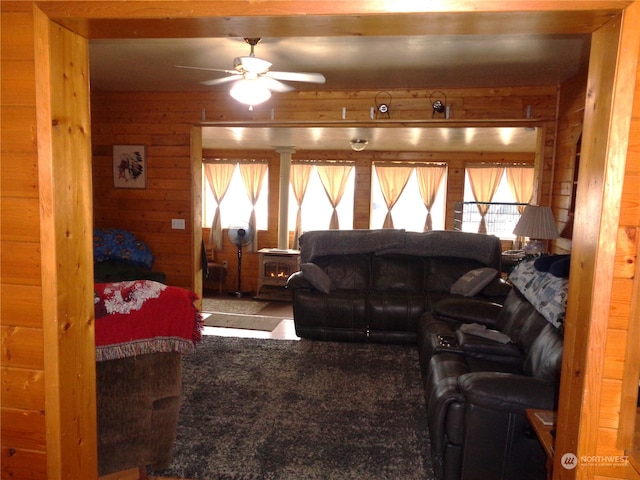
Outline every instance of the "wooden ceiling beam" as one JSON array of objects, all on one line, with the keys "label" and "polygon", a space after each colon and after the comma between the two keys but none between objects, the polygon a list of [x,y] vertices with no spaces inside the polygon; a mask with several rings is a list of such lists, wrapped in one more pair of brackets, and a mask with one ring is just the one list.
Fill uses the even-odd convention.
[{"label": "wooden ceiling beam", "polygon": [[391,35],[429,35],[564,34],[591,33],[606,23],[617,13],[628,5],[631,1],[583,1],[561,2],[544,0],[532,1],[491,2],[450,0],[441,2],[407,1],[358,0],[347,2],[259,1],[208,1],[172,2],[157,0],[143,1],[59,1],[39,2],[38,6],[52,19],[71,30],[88,38],[170,38],[259,37],[348,36]]}]

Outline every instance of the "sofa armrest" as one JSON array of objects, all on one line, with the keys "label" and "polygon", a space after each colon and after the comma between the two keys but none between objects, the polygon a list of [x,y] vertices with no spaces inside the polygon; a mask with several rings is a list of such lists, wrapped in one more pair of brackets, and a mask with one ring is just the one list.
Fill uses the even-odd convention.
[{"label": "sofa armrest", "polygon": [[485,325],[489,328],[495,328],[497,318],[502,306],[496,303],[484,300],[468,298],[451,297],[438,301],[433,307],[433,314],[435,318],[445,320],[455,324],[466,323],[477,323]]},{"label": "sofa armrest", "polygon": [[476,372],[459,376],[458,385],[467,402],[485,408],[502,412],[523,413],[528,408],[552,410],[556,408],[557,385],[533,377],[499,372]]},{"label": "sofa armrest", "polygon": [[[455,425],[463,430],[464,434],[462,447],[461,478],[538,480],[545,477],[545,454],[526,416],[526,408],[554,409],[555,403],[555,386],[536,378],[504,373],[477,372],[463,375],[458,380],[458,385],[465,400],[465,410],[461,425]],[[457,431],[451,428],[452,434]]]},{"label": "sofa armrest", "polygon": [[512,343],[503,343],[486,338],[466,333],[458,329],[455,333],[456,340],[462,352],[475,355],[490,355],[505,356],[523,359],[523,354],[516,344]]},{"label": "sofa armrest", "polygon": [[309,289],[313,288],[311,283],[306,279],[301,271],[298,271],[289,276],[286,283],[286,289]]}]

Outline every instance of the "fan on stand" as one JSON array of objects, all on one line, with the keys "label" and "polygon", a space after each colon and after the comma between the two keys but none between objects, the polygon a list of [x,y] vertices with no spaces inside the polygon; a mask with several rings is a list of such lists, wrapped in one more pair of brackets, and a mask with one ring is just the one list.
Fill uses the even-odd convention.
[{"label": "fan on stand", "polygon": [[247,224],[229,227],[228,232],[228,237],[232,244],[234,244],[237,248],[237,290],[234,292],[230,292],[229,295],[240,297],[244,296],[247,292],[242,292],[241,283],[242,255],[242,251],[243,247],[248,245],[254,240],[254,229]]}]

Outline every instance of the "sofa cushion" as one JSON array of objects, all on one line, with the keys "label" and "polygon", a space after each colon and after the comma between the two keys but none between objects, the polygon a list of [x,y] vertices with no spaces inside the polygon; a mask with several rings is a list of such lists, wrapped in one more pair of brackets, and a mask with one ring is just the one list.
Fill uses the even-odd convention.
[{"label": "sofa cushion", "polygon": [[317,265],[313,263],[300,263],[300,269],[304,277],[311,283],[313,287],[322,292],[327,294],[336,288],[330,277]]},{"label": "sofa cushion", "polygon": [[370,255],[366,254],[357,254],[353,255],[346,255],[318,257],[314,261],[329,277],[337,289],[342,290],[350,290],[367,291],[370,286]]},{"label": "sofa cushion", "polygon": [[425,257],[424,261],[425,267],[425,291],[432,293],[440,292],[449,294],[452,286],[461,276],[470,271],[479,268],[487,267],[488,266],[476,260],[451,257]]},{"label": "sofa cushion", "polygon": [[373,256],[373,265],[372,289],[376,291],[393,291],[416,292],[422,292],[423,288],[424,270],[423,259],[419,257],[403,255],[386,255],[384,256]]},{"label": "sofa cushion", "polygon": [[499,276],[493,280],[480,292],[480,296],[484,298],[491,299],[502,304],[510,291],[512,289],[511,285]]},{"label": "sofa cushion", "polygon": [[489,267],[485,267],[472,270],[461,276],[452,286],[450,292],[453,294],[459,294],[465,296],[474,296],[478,294],[498,276],[499,272],[495,269]]}]

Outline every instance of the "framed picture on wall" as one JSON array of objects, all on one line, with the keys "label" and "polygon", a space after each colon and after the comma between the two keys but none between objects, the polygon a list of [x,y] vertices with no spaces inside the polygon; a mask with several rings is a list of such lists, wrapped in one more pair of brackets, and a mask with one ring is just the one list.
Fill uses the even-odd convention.
[{"label": "framed picture on wall", "polygon": [[146,188],[146,179],[147,173],[145,147],[144,145],[113,145],[113,165],[114,187],[119,188]]}]

